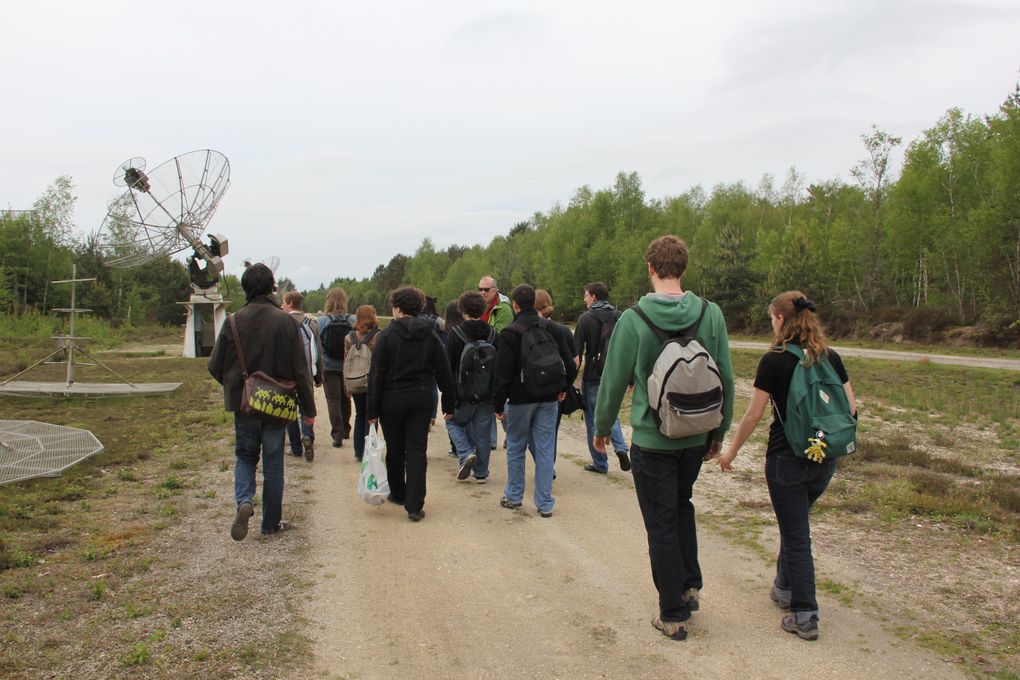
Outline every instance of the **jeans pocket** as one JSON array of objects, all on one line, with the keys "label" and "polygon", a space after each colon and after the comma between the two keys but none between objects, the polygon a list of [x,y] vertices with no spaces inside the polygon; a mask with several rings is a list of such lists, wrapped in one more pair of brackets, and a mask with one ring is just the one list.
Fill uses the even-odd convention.
[{"label": "jeans pocket", "polygon": [[769,481],[786,486],[791,486],[803,484],[807,481],[808,471],[807,464],[818,465],[810,461],[790,456],[774,455],[767,458],[766,465],[766,477]]}]

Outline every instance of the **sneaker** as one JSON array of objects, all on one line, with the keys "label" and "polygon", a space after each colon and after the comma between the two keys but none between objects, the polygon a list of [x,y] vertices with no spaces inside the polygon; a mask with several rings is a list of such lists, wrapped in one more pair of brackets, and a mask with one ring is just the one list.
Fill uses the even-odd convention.
[{"label": "sneaker", "polygon": [[509,500],[504,496],[500,501],[500,505],[504,508],[514,510],[522,507],[522,502],[514,502]]},{"label": "sneaker", "polygon": [[236,541],[242,540],[247,536],[249,529],[249,520],[252,516],[254,512],[252,503],[248,501],[244,501],[238,507],[236,511],[235,519],[231,527],[231,537]]},{"label": "sneaker", "polygon": [[335,448],[341,448],[343,445],[343,440],[341,439],[333,439],[332,442],[332,447]]},{"label": "sneaker", "polygon": [[621,471],[627,472],[631,470],[631,465],[628,453],[625,451],[617,451],[616,454],[618,458]]},{"label": "sneaker", "polygon": [[474,466],[477,460],[477,456],[474,454],[470,454],[460,468],[457,477],[458,480],[465,480],[469,477]]},{"label": "sneaker", "polygon": [[408,515],[409,520],[415,522],[421,521],[425,516],[424,510],[420,510],[415,512],[409,512]]},{"label": "sneaker", "polygon": [[291,524],[285,520],[281,520],[276,527],[268,531],[263,530],[261,535],[272,535],[283,532],[287,531],[291,528]]},{"label": "sneaker", "polygon": [[774,584],[770,587],[770,598],[778,608],[785,610],[790,610],[790,600],[784,598],[778,593]]},{"label": "sneaker", "polygon": [[691,612],[698,611],[700,607],[699,602],[699,590],[696,588],[692,588],[685,590],[682,597],[687,604]]},{"label": "sneaker", "polygon": [[601,470],[596,467],[592,464],[586,464],[583,469],[587,471],[599,474],[607,474],[608,470]]},{"label": "sneaker", "polygon": [[551,518],[553,514],[551,510],[547,511],[540,511],[539,513],[541,518]]},{"label": "sneaker", "polygon": [[302,444],[304,455],[305,460],[308,462],[312,462],[314,458],[314,454],[313,441],[310,437],[306,436],[302,438]]},{"label": "sneaker", "polygon": [[801,623],[796,622],[796,614],[789,614],[782,617],[781,624],[782,629],[788,632],[797,634],[801,639],[808,640],[817,640],[819,636],[817,616],[812,615],[808,621]]},{"label": "sneaker", "polygon": [[475,483],[480,485],[482,484],[486,484],[487,482],[487,477],[484,477],[480,478],[475,478]]},{"label": "sneaker", "polygon": [[688,637],[684,622],[663,621],[657,616],[651,620],[652,627],[654,627],[672,640],[681,641]]}]

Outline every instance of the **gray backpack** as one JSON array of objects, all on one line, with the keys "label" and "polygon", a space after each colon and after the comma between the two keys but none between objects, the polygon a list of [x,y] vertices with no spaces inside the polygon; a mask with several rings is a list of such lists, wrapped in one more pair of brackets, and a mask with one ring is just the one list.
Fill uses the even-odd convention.
[{"label": "gray backpack", "polygon": [[721,424],[723,417],[723,388],[720,373],[715,361],[695,338],[709,303],[704,299],[698,320],[690,327],[670,334],[657,327],[636,304],[632,308],[653,331],[662,344],[659,355],[647,380],[649,408],[663,436],[676,439],[710,432]]}]

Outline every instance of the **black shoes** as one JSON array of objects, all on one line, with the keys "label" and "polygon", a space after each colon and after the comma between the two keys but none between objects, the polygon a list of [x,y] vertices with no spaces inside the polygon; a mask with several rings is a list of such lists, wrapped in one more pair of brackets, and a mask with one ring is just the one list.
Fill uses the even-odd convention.
[{"label": "black shoes", "polygon": [[415,522],[421,521],[425,516],[424,510],[420,510],[415,512],[409,512],[408,515],[409,520]]},{"label": "black shoes", "polygon": [[625,472],[630,471],[631,467],[631,463],[627,451],[615,451],[619,461],[621,471]]},{"label": "black shoes", "polygon": [[310,437],[306,436],[302,438],[302,444],[304,455],[305,460],[308,462],[312,462],[314,458],[314,448],[313,441]]},{"label": "black shoes", "polygon": [[688,637],[684,622],[663,621],[657,616],[651,620],[651,624],[664,635],[675,641],[683,641]]},{"label": "black shoes", "polygon": [[332,442],[332,447],[335,448],[341,448],[343,444],[343,440],[341,439],[333,439]]},{"label": "black shoes", "polygon": [[[593,472],[599,474],[607,474],[608,470],[601,470],[597,468],[592,464],[586,464],[583,469],[586,471]],[[629,460],[628,462],[628,470],[629,468]]]},{"label": "black shoes", "polygon": [[254,512],[252,503],[248,501],[244,501],[238,507],[236,512],[235,519],[231,527],[231,537],[236,541],[242,540],[247,536],[249,528],[248,523]]},{"label": "black shoes", "polygon": [[690,588],[685,590],[682,596],[684,601],[686,602],[691,612],[698,611],[700,607],[699,602],[699,590],[696,588]]},{"label": "black shoes", "polygon": [[522,503],[518,502],[513,502],[509,500],[504,496],[500,501],[501,507],[508,509],[514,510],[522,507]]}]

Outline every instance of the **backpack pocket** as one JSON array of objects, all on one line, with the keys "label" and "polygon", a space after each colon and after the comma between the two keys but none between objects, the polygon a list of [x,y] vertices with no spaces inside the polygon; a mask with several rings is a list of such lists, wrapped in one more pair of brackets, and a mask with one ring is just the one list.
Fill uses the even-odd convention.
[{"label": "backpack pocket", "polygon": [[812,419],[812,426],[816,431],[816,435],[827,444],[827,457],[836,458],[851,454],[856,451],[856,430],[857,422],[850,414],[840,413],[817,416]]}]

